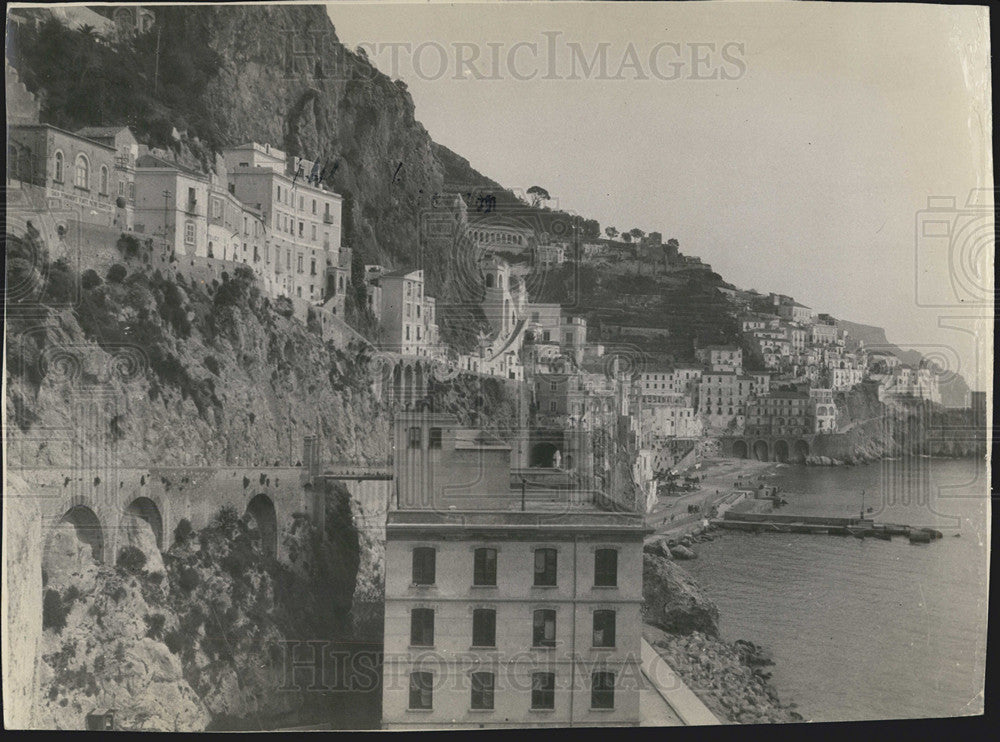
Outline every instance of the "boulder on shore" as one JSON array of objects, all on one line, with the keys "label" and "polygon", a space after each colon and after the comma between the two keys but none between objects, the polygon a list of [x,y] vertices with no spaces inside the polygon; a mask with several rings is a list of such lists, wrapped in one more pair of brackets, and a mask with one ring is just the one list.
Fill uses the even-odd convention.
[{"label": "boulder on shore", "polygon": [[697,555],[693,550],[684,545],[679,545],[674,547],[670,551],[671,555],[676,559],[685,560],[695,559]]},{"label": "boulder on shore", "polygon": [[644,556],[643,585],[643,615],[646,622],[665,631],[676,634],[689,634],[696,631],[717,638],[719,612],[715,605],[702,591],[699,585],[680,567],[667,559],[647,552]]},{"label": "boulder on shore", "polygon": [[672,559],[669,546],[666,538],[658,538],[644,545],[643,549],[644,553],[652,554],[661,557],[668,559]]}]

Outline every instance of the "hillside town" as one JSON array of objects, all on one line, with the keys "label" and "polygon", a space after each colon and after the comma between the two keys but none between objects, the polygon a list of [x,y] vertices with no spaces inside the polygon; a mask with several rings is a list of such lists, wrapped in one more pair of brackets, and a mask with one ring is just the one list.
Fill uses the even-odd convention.
[{"label": "hillside town", "polygon": [[[436,299],[426,292],[423,270],[364,264],[363,281],[367,307],[380,327],[378,347],[401,358],[426,359],[464,373],[524,382],[529,392],[530,438],[526,466],[565,468],[601,488],[611,465],[609,446],[603,460],[594,460],[593,433],[600,431],[614,441],[627,434],[638,452],[632,475],[652,508],[659,485],[671,470],[690,466],[720,437],[735,439],[735,456],[804,461],[811,451],[805,437],[832,435],[840,430],[834,395],[865,383],[875,387],[879,401],[904,398],[941,402],[937,375],[932,368],[907,366],[893,353],[854,341],[830,318],[786,296],[737,290],[725,293],[741,330],[740,344],[695,347],[695,362],[658,363],[653,355],[633,356],[645,341],[669,335],[668,328],[613,325],[595,328],[557,303],[531,302],[527,285],[543,271],[578,260],[582,264],[653,265],[659,272],[690,263],[677,253],[676,240],[662,245],[656,232],[635,244],[556,239],[469,213],[463,198],[452,197],[459,218],[453,235],[457,248],[472,257],[481,298],[476,308],[488,323],[474,352],[460,352],[443,341],[438,328]],[[78,214],[80,224],[136,245],[150,265],[192,284],[215,288],[242,266],[250,269],[266,297],[290,302],[295,315],[343,338],[355,334],[345,321],[345,295],[353,288],[352,251],[342,238],[342,198],[319,181],[320,163],[288,155],[269,143],[250,142],[223,150],[208,173],[178,162],[173,152],[141,145],[127,126],[86,127],[74,132],[35,122],[10,125],[7,186],[32,207],[44,202],[51,211]],[[783,439],[772,456],[754,449],[755,439]],[[632,343],[627,365],[619,350],[622,340]]]},{"label": "hillside town", "polygon": [[[787,502],[772,479],[788,466],[853,466],[896,453],[914,459],[930,448],[927,420],[986,423],[986,393],[972,392],[970,410],[944,407],[940,367],[791,296],[737,287],[662,232],[618,228],[561,211],[545,189],[504,190],[436,146],[414,116],[405,83],[373,74],[371,84],[328,82],[311,56],[303,80],[245,52],[245,38],[266,20],[333,29],[323,7],[190,10],[197,23],[164,6],[17,8],[8,17],[20,44],[76,43],[93,53],[87,71],[143,56],[159,86],[161,31],[185,60],[197,43],[176,39],[209,26],[251,81],[227,82],[246,108],[288,107],[267,122],[205,134],[229,117],[184,116],[156,99],[146,120],[105,108],[52,111],[63,89],[7,59],[7,239],[12,249],[7,401],[12,478],[5,478],[6,583],[18,597],[5,621],[6,702],[15,726],[101,730],[390,729],[676,726],[803,721],[769,686],[769,654],[749,641],[722,639],[717,607],[679,564],[726,530],[892,540],[869,508],[846,516],[773,513]],[[398,147],[420,142],[430,176],[394,191],[357,163],[385,165],[383,133]],[[316,122],[331,109],[365,132],[340,140]],[[895,524],[895,534],[923,544],[942,537],[935,529]],[[253,83],[291,90],[266,101]],[[375,126],[379,114],[398,105],[399,119]],[[359,46],[349,64],[372,68]],[[956,460],[972,450],[947,441]]]}]

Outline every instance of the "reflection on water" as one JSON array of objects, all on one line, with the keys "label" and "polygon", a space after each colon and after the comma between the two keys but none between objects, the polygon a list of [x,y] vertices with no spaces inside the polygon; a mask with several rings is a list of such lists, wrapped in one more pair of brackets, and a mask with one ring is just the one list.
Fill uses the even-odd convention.
[{"label": "reflection on water", "polygon": [[727,533],[717,540],[701,546],[698,560],[685,563],[720,607],[722,632],[727,639],[748,638],[771,648],[776,660],[772,679],[783,699],[797,702],[804,717],[819,721],[945,716],[982,713],[987,618],[989,498],[985,463],[971,460],[911,459],[850,468],[786,467],[774,479],[788,495],[787,513],[850,515],[872,506],[876,521],[935,527],[946,537],[927,545],[912,545],[899,537],[890,542],[821,535]]}]

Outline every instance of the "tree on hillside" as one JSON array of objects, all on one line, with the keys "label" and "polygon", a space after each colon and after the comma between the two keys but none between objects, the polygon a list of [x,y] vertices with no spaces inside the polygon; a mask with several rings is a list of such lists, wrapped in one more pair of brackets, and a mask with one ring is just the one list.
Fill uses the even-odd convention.
[{"label": "tree on hillside", "polygon": [[630,230],[629,234],[635,239],[638,240],[642,238],[645,234],[643,230],[642,230],[637,227],[635,227]]},{"label": "tree on hillside", "polygon": [[583,223],[583,236],[590,238],[594,238],[599,237],[600,233],[601,233],[600,226],[597,220],[593,219],[586,219]]},{"label": "tree on hillside", "polygon": [[631,233],[627,232],[621,234],[621,237],[624,242],[629,243],[632,241],[632,237]]},{"label": "tree on hillside", "polygon": [[618,235],[618,231],[616,227],[612,226],[605,227],[605,232],[608,238],[613,240]]},{"label": "tree on hillside", "polygon": [[537,185],[534,185],[527,189],[527,193],[531,200],[531,205],[537,207],[543,202],[551,199],[550,195],[547,190]]}]

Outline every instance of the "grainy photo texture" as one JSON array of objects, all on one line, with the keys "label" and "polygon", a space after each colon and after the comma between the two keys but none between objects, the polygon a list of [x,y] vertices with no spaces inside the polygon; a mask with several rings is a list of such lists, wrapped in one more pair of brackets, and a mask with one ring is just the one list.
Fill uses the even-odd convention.
[{"label": "grainy photo texture", "polygon": [[995,219],[988,9],[976,6],[825,3],[339,3],[11,4],[7,10],[3,454],[3,713],[8,729],[160,731],[422,730],[785,724],[983,715],[989,566]]}]

